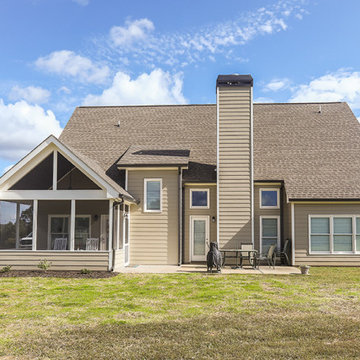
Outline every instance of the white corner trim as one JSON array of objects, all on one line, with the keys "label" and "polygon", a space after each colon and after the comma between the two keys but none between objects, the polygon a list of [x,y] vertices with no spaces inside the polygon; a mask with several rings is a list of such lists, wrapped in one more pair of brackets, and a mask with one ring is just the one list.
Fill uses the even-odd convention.
[{"label": "white corner trim", "polygon": [[250,117],[250,175],[251,197],[251,238],[253,246],[255,245],[254,228],[255,230],[254,217],[254,168],[253,163],[254,165],[253,154],[253,86],[251,86],[251,90]]},{"label": "white corner trim", "polygon": [[295,213],[294,204],[295,203],[291,202],[291,228],[292,246],[292,266],[296,265],[295,264]]},{"label": "white corner trim", "polygon": [[216,179],[217,177],[216,186],[216,211],[217,233],[216,238],[218,245],[219,249],[220,247],[220,222],[219,215],[220,211],[219,206],[219,171],[220,173],[219,165],[219,87],[217,87],[216,90],[216,137],[217,141],[216,150],[217,155],[216,170]]}]

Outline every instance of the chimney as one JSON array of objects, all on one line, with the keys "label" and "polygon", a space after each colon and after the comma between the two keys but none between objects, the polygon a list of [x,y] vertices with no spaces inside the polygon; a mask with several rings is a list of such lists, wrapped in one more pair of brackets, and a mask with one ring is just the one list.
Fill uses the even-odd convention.
[{"label": "chimney", "polygon": [[242,243],[254,243],[253,218],[253,162],[252,158],[253,140],[253,78],[249,75],[219,75],[217,79],[217,193],[217,237],[220,248],[239,248]]}]

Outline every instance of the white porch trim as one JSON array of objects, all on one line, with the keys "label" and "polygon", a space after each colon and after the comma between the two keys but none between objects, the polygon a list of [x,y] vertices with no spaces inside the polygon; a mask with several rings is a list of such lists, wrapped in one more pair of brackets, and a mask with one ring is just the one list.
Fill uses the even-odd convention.
[{"label": "white porch trim", "polygon": [[4,191],[0,191],[0,200],[31,200],[35,199],[40,200],[106,200],[109,198],[109,194],[104,190],[58,190],[54,191],[50,190],[6,190]]}]

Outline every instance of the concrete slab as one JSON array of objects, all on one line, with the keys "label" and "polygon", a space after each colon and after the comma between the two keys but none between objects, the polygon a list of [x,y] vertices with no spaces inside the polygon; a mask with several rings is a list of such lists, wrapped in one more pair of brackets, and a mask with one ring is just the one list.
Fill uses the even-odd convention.
[{"label": "concrete slab", "polygon": [[[200,273],[207,274],[207,270],[205,265],[200,265],[186,264],[181,266],[171,265],[138,265],[125,267],[117,269],[117,272],[122,273],[142,273],[159,274],[182,273]],[[234,269],[230,267],[224,267],[221,274],[235,274],[260,275],[264,274],[275,275],[286,275],[301,274],[300,269],[296,267],[278,266],[274,269],[267,266],[262,266],[258,269],[253,269],[250,267],[246,266],[241,269]]]}]

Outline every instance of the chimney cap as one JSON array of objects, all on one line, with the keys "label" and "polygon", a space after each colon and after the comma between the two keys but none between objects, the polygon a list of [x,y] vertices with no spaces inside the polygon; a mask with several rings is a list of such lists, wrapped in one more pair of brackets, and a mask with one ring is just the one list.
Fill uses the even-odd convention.
[{"label": "chimney cap", "polygon": [[252,87],[253,85],[253,79],[251,75],[244,75],[233,74],[229,75],[219,75],[217,79],[216,86],[219,87]]}]

